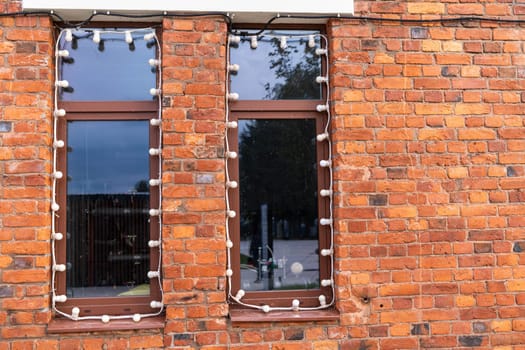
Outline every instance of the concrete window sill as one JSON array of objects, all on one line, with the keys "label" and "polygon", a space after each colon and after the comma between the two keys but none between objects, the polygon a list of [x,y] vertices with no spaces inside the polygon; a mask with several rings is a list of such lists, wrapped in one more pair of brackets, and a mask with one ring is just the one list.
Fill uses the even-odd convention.
[{"label": "concrete window sill", "polygon": [[129,330],[152,329],[159,329],[164,328],[165,320],[163,316],[159,316],[157,317],[151,317],[143,318],[140,322],[135,322],[131,319],[117,320],[113,320],[108,323],[104,323],[99,320],[74,321],[67,319],[58,318],[51,321],[48,326],[48,333],[76,333],[100,331],[116,331]]},{"label": "concrete window sill", "polygon": [[243,323],[257,323],[290,322],[310,322],[315,321],[319,322],[324,321],[335,321],[339,320],[339,312],[335,309],[308,311],[301,311],[297,312],[291,311],[274,311],[267,313],[257,310],[236,308],[232,308],[230,311],[230,318],[234,326],[242,326]]}]

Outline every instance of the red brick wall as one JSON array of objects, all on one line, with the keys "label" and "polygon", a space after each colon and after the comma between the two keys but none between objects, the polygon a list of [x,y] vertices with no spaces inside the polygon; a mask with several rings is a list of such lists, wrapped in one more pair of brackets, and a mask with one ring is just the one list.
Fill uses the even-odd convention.
[{"label": "red brick wall", "polygon": [[[324,323],[277,323],[230,325],[225,297],[224,176],[223,150],[226,26],[220,18],[165,20],[163,34],[164,252],[165,326],[163,330],[48,335],[50,274],[51,122],[53,62],[53,38],[49,18],[0,18],[0,332],[0,349],[100,349],[149,348],[320,349],[517,348],[525,343],[525,184],[525,30],[516,24],[470,21],[425,24],[346,20],[331,20],[327,27],[330,45],[333,118],[332,130],[335,171],[336,273],[337,308],[341,311],[340,321]],[[506,18],[525,18],[525,4],[436,2],[356,1],[356,15],[431,19],[440,16],[502,16]],[[0,2],[3,12],[17,10],[17,3]]]}]

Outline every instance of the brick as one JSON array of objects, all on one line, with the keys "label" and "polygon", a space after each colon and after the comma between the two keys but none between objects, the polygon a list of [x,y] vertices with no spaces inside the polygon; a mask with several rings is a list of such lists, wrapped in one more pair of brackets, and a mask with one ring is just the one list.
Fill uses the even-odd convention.
[{"label": "brick", "polygon": [[421,2],[417,2],[419,3],[408,3],[407,6],[408,13],[413,14],[443,14],[445,10],[445,5],[441,3]]}]

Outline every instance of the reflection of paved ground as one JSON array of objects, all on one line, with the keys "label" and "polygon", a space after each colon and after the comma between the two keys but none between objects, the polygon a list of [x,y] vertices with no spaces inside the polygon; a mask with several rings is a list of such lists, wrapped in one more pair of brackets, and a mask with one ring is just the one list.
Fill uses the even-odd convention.
[{"label": "reflection of paved ground", "polygon": [[[274,270],[274,288],[297,289],[304,289],[309,285],[314,288],[318,287],[319,280],[318,276],[319,272],[318,240],[274,240],[273,245],[273,251],[274,265],[278,265]],[[258,270],[254,266],[243,266],[241,273],[241,288],[248,290],[262,290],[267,289],[268,281],[257,281]],[[241,241],[241,254],[249,256],[250,241]],[[298,272],[302,266],[302,271],[298,273],[291,272],[293,267],[293,271]]]}]

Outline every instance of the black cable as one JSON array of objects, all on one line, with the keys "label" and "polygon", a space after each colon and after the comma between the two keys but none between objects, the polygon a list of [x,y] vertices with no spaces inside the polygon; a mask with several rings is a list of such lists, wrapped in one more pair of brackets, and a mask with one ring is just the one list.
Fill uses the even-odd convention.
[{"label": "black cable", "polygon": [[425,24],[426,23],[448,23],[473,21],[493,23],[525,24],[525,19],[507,19],[488,17],[468,16],[444,18],[424,19],[405,19],[401,18],[397,19],[393,18],[387,18],[364,16],[342,16],[326,15],[312,16],[290,15],[284,16],[275,16],[265,23],[261,29],[253,32],[238,30],[233,29],[230,33],[235,35],[246,36],[258,36],[264,32],[275,21],[279,19],[302,19],[306,20],[311,19],[340,19],[364,21],[377,22],[406,23],[412,24],[417,23]]},{"label": "black cable", "polygon": [[226,21],[228,28],[228,33],[243,36],[258,36],[268,29],[272,23],[280,19],[301,19],[305,20],[312,19],[338,19],[379,22],[401,23],[400,24],[408,23],[412,24],[419,23],[423,24],[428,23],[446,23],[474,21],[480,22],[493,23],[525,24],[525,19],[510,19],[491,17],[469,16],[442,18],[422,19],[387,18],[368,16],[350,16],[328,15],[310,16],[296,15],[274,16],[263,25],[261,29],[253,32],[248,32],[241,29],[234,29],[231,17],[223,12],[213,12],[189,14],[178,14],[168,13],[135,15],[115,12],[98,12],[94,11],[89,17],[79,22],[72,23],[66,20],[53,11],[32,11],[26,12],[22,11],[20,12],[0,13],[0,17],[10,17],[33,16],[47,15],[55,18],[69,28],[80,27],[89,23],[97,16],[105,16],[126,18],[139,19],[144,19],[157,17],[170,18],[220,16]]}]

